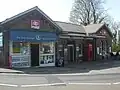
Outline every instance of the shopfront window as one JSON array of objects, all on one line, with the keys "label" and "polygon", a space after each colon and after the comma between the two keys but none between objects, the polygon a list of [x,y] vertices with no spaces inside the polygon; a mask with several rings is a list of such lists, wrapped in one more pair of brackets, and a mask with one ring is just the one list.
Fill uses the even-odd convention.
[{"label": "shopfront window", "polygon": [[30,54],[29,45],[30,44],[23,42],[12,42],[10,46],[11,49],[10,50],[11,53],[10,54],[12,61],[11,59],[12,63],[11,62],[12,66],[13,67],[29,67],[30,65],[30,57],[29,52]]},{"label": "shopfront window", "polygon": [[47,64],[52,64],[53,65],[55,63],[54,58],[55,54],[54,49],[54,43],[52,42],[47,43],[49,42],[45,43],[41,43],[40,48],[40,64],[41,66]]},{"label": "shopfront window", "polygon": [[28,43],[25,43],[21,42],[23,43],[17,42],[13,42],[13,48],[12,46],[13,51],[12,49],[14,55],[14,53],[17,53],[24,54],[24,55],[29,53],[28,48]]},{"label": "shopfront window", "polygon": [[13,45],[13,53],[20,53],[20,43],[18,42],[14,42]]},{"label": "shopfront window", "polygon": [[54,47],[53,43],[42,43],[41,46],[40,52],[43,54],[53,54],[54,52]]}]

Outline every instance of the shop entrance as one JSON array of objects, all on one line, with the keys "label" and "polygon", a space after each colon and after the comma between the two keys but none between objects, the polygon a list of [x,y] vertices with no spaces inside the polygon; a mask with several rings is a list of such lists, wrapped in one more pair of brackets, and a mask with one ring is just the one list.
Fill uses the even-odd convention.
[{"label": "shop entrance", "polygon": [[31,66],[39,66],[39,44],[32,44],[30,45],[31,47]]}]

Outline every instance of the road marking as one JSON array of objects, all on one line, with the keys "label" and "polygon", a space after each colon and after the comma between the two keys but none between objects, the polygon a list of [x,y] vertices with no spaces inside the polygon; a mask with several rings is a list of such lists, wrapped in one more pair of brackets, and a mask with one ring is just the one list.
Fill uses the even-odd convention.
[{"label": "road marking", "polygon": [[69,83],[67,84],[74,85],[111,85],[111,83]]},{"label": "road marking", "polygon": [[112,83],[116,85],[120,84],[120,82],[115,82],[117,83]]},{"label": "road marking", "polygon": [[0,86],[5,86],[14,87],[18,87],[18,85],[8,84],[4,84],[0,83]]},{"label": "road marking", "polygon": [[51,75],[60,76],[70,76],[83,75],[92,75],[88,73],[71,73],[69,74],[53,74]]},{"label": "road marking", "polygon": [[50,84],[42,84],[30,85],[21,85],[21,87],[38,87],[51,86],[55,86],[66,85],[66,83],[54,83]]}]

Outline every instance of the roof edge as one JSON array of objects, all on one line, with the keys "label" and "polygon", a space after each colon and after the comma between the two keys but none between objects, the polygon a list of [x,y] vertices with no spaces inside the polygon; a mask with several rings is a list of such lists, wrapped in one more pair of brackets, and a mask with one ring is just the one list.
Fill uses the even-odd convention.
[{"label": "roof edge", "polygon": [[70,24],[78,26],[82,26],[84,28],[82,25],[76,24],[69,22],[58,21],[54,21],[56,24],[56,22],[63,23]]}]

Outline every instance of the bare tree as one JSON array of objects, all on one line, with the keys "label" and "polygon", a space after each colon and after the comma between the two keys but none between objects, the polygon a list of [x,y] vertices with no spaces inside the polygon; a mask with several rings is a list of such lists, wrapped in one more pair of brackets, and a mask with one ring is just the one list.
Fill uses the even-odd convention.
[{"label": "bare tree", "polygon": [[[111,24],[111,29],[113,32],[113,44],[117,44],[117,40],[119,44],[120,42],[120,31],[119,33],[120,27],[120,22],[113,22],[112,26]],[[117,36],[118,36],[118,37],[117,38]]]},{"label": "bare tree", "polygon": [[107,15],[106,11],[103,6],[104,0],[75,0],[74,4],[73,5],[72,9],[70,13],[70,21],[77,24],[82,24],[84,25],[100,23],[105,22],[103,21],[107,18],[108,14]]}]

